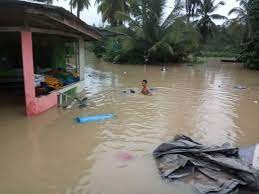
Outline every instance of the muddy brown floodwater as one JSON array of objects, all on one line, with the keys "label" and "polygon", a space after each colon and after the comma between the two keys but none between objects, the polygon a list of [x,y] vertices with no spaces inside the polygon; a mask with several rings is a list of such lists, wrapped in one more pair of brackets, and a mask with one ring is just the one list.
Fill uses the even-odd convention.
[{"label": "muddy brown floodwater", "polygon": [[[173,194],[195,194],[194,190],[189,186],[180,182],[172,183],[162,180],[159,175],[152,156],[152,152],[159,144],[172,138],[177,134],[184,134],[204,143],[215,144],[221,144],[227,142],[237,146],[253,144],[259,141],[259,102],[259,72],[244,70],[240,64],[226,64],[214,61],[191,67],[183,65],[176,65],[168,66],[168,72],[160,72],[160,66],[122,65],[109,64],[90,57],[86,70],[86,94],[89,98],[88,105],[84,110],[76,108],[65,110],[55,108],[37,117],[25,118],[22,114],[22,106],[15,102],[10,105],[2,104],[0,116],[0,194]],[[80,125],[74,122],[74,117],[100,114],[113,112],[117,115],[114,119],[101,122]],[[142,79],[148,79],[150,87],[157,89],[152,96],[143,96],[137,93],[133,94],[122,93],[132,87],[136,92]],[[244,85],[248,88],[244,90],[233,89],[237,85]]]}]

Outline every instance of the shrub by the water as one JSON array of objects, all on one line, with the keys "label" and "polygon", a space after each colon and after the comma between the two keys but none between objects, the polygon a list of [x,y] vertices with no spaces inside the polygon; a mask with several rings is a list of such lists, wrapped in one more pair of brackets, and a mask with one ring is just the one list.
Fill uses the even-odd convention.
[{"label": "shrub by the water", "polygon": [[[130,14],[121,12],[116,12],[114,16],[120,21],[124,21],[126,24],[120,23],[120,26],[107,28],[112,31],[123,32],[124,36],[104,38],[102,42],[92,44],[91,49],[97,56],[114,63],[145,63],[176,62],[189,61],[191,56],[196,57],[212,57],[237,58],[243,62],[247,68],[259,69],[259,0],[244,0],[240,1],[240,7],[231,9],[230,14],[234,13],[238,16],[232,20],[228,20],[222,25],[216,25],[213,20],[218,19],[226,19],[226,17],[214,13],[216,8],[224,5],[224,1],[217,4],[210,0],[206,1],[197,0],[203,2],[194,5],[194,15],[190,14],[187,20],[184,11],[183,1],[175,1],[174,8],[167,18],[163,19],[163,11],[167,2],[163,0],[141,0],[139,1],[130,1],[129,6],[129,10]],[[200,8],[203,8],[207,15],[204,15]],[[193,22],[190,21],[190,17],[193,17]],[[206,16],[208,20],[203,19]]]},{"label": "shrub by the water", "polygon": [[242,49],[240,59],[244,62],[245,66],[245,67],[253,69],[259,69],[259,0],[250,0],[249,3],[249,8],[248,12],[249,18],[248,16],[249,22],[249,24],[251,28],[249,40],[245,43],[242,45]]}]

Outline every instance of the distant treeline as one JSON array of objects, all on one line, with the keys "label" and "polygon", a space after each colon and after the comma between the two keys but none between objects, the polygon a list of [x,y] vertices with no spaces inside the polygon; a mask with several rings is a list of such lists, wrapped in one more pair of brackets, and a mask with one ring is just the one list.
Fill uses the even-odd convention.
[{"label": "distant treeline", "polygon": [[[96,0],[98,12],[102,14],[103,22],[108,25],[104,28],[116,32],[122,33],[125,35],[114,37],[106,37],[100,42],[93,43],[90,48],[96,55],[112,62],[119,63],[131,63],[185,61],[191,56],[235,57],[244,62],[245,66],[249,68],[259,68],[259,0],[238,0],[239,6],[232,9],[229,14],[235,16],[235,19],[229,19],[225,16],[216,13],[218,8],[225,5],[225,1],[215,0],[174,0],[169,6],[172,10],[168,17],[164,18],[164,12],[168,5],[165,0]],[[90,7],[90,0],[69,0],[71,8],[77,8],[78,18],[82,9]],[[222,25],[215,25],[215,20],[225,20]],[[51,0],[37,0],[51,3]]]}]

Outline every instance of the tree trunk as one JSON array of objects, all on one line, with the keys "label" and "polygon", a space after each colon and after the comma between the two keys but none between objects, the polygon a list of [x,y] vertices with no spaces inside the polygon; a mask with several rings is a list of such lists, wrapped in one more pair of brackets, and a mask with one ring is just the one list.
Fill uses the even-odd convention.
[{"label": "tree trunk", "polygon": [[116,24],[118,24],[116,19],[112,18],[111,17],[110,24],[111,22],[111,27],[117,27],[118,25]]},{"label": "tree trunk", "polygon": [[187,23],[190,23],[190,14],[188,12],[187,17]]}]

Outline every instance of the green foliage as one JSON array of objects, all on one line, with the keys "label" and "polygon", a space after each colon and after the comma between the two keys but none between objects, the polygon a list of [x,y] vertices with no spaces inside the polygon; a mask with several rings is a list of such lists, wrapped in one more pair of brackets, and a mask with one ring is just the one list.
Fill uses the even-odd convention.
[{"label": "green foliage", "polygon": [[102,57],[105,51],[105,49],[103,41],[97,41],[99,42],[94,42],[90,43],[87,45],[87,49],[92,52],[95,53],[96,56],[100,58]]},{"label": "green foliage", "polygon": [[[217,9],[225,4],[223,1],[209,0],[175,0],[174,8],[166,19],[162,19],[164,9],[166,0],[124,0],[115,2],[127,2],[127,8],[117,8],[105,0],[97,0],[100,8],[105,5],[105,9],[99,10],[105,18],[111,25],[114,31],[122,32],[128,36],[104,39],[102,43],[96,43],[90,47],[98,56],[115,63],[122,63],[126,62],[133,63],[143,63],[148,58],[149,62],[187,61],[189,56],[224,57],[238,57],[240,52],[242,51],[240,59],[244,60],[247,64],[251,64],[255,67],[254,63],[258,62],[256,56],[258,56],[257,46],[258,34],[256,26],[259,26],[255,17],[255,10],[248,15],[249,4],[258,0],[243,0],[239,0],[240,6],[231,10],[229,14],[237,13],[237,18],[230,20],[219,26],[214,23],[214,20],[221,19],[226,19],[226,17],[215,13]],[[199,19],[190,23],[190,17]],[[120,25],[125,21],[126,26]],[[255,47],[254,51],[250,50]],[[111,10],[106,12],[103,10]],[[105,17],[109,15],[110,13],[110,17]],[[243,44],[246,42],[250,44]],[[184,8],[186,12],[183,12]],[[246,66],[252,67],[251,65]]]},{"label": "green foliage", "polygon": [[249,0],[236,0],[239,1],[239,5],[241,6],[237,7],[236,7],[232,9],[229,11],[229,15],[236,14],[236,18],[233,20],[237,20],[236,21],[241,23],[245,25],[246,24],[248,24],[248,4]]},{"label": "green foliage", "polygon": [[[92,43],[89,47],[90,51],[93,51],[97,57],[100,57],[107,61],[109,61],[115,63],[128,63],[135,64],[140,63],[144,61],[144,53],[142,49],[141,51],[139,47],[134,49],[130,48],[132,44],[126,41],[130,41],[130,39],[125,40],[125,37],[117,37],[115,38],[107,38],[105,39],[101,42],[97,44],[96,43]],[[131,40],[134,41],[136,40]]]},{"label": "green foliage", "polygon": [[251,43],[245,43],[247,44],[243,45],[239,60],[243,61],[246,68],[255,69],[259,69],[259,58],[258,51],[255,50],[255,46],[254,42],[249,42]]},{"label": "green foliage", "polygon": [[193,64],[201,64],[206,62],[205,58],[203,57],[191,56],[187,62]]},{"label": "green foliage", "polygon": [[120,43],[118,39],[109,39],[106,43],[105,41],[105,46],[106,50],[103,56],[104,59],[110,61],[114,62],[114,63],[118,62],[120,56],[122,51],[121,50],[122,48]]},{"label": "green foliage", "polygon": [[[116,16],[128,22],[129,27],[121,27],[120,30],[127,34],[127,36],[116,38],[112,38],[104,41],[105,52],[101,55],[105,59],[114,62],[119,62],[144,63],[145,57],[149,59],[149,62],[162,61],[160,62],[175,61],[181,61],[187,58],[188,55],[193,49],[198,47],[199,41],[199,34],[193,25],[186,23],[184,18],[180,11],[182,7],[181,4],[177,4],[169,16],[162,22],[163,11],[165,4],[165,0],[142,0],[136,1],[131,5],[136,7],[133,14],[134,15],[134,19],[122,12],[118,12]],[[99,50],[102,48],[99,47],[92,50]]]},{"label": "green foliage", "polygon": [[225,26],[222,27],[222,31],[223,33],[222,40],[220,40],[218,41],[224,44],[224,43],[232,47],[234,51],[240,51],[240,44],[246,39],[244,38],[247,33],[247,25],[245,24],[234,21],[232,22],[231,22]]},{"label": "green foliage", "polygon": [[234,58],[239,57],[239,54],[235,53],[231,51],[223,50],[225,51],[205,51],[205,48],[204,50],[200,51],[202,52],[196,53],[196,56],[205,57],[209,57],[222,58],[220,57],[229,58]]},{"label": "green foliage", "polygon": [[200,46],[199,51],[201,51],[197,53],[198,56],[213,57],[237,57],[240,52],[240,45],[243,39],[243,32],[245,29],[245,25],[242,24],[235,21],[230,21],[232,22],[227,22],[221,26],[216,26],[215,31],[213,36],[208,38],[207,43]]},{"label": "green foliage", "polygon": [[33,39],[33,47],[34,59],[34,63],[36,70],[39,66],[40,68],[57,67],[65,67],[66,61],[67,49],[64,41],[62,38],[54,36],[43,37],[35,35]]},{"label": "green foliage", "polygon": [[248,17],[251,31],[250,32],[250,36],[248,41],[242,45],[242,50],[240,58],[244,63],[245,65],[245,67],[253,69],[259,69],[259,27],[258,29],[259,23],[259,0],[250,0],[248,4]]},{"label": "green foliage", "polygon": [[201,2],[200,0],[185,0],[185,7],[187,19],[187,22],[189,22],[191,17],[194,17],[196,13],[196,9],[200,6]]},{"label": "green foliage", "polygon": [[249,19],[251,24],[251,28],[252,40],[254,42],[254,46],[257,52],[259,51],[259,0],[251,0],[250,5],[251,7],[249,13]]}]

